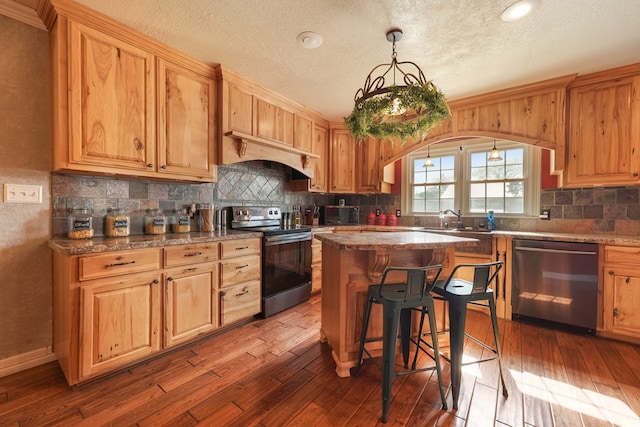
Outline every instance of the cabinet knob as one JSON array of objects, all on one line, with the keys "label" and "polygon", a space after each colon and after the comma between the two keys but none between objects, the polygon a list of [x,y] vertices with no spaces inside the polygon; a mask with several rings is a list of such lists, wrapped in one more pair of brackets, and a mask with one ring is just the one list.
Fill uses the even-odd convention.
[{"label": "cabinet knob", "polygon": [[153,168],[153,163],[150,163],[148,164],[147,165],[148,168]]},{"label": "cabinet knob", "polygon": [[166,165],[162,165],[161,168],[162,169],[164,170],[168,167]]},{"label": "cabinet knob", "polygon": [[625,283],[628,284],[631,282],[630,276],[629,278],[628,276],[625,280]]},{"label": "cabinet knob", "polygon": [[608,273],[610,275],[614,275],[615,274],[613,270],[609,270]]},{"label": "cabinet knob", "polygon": [[158,284],[159,283],[158,279],[154,279],[152,283],[154,284]]},{"label": "cabinet knob", "polygon": [[174,280],[172,276],[170,276],[167,278],[168,279],[166,280],[170,282]]},{"label": "cabinet knob", "polygon": [[638,177],[640,175],[638,174],[640,173],[637,172],[633,173],[634,178],[635,177]]}]

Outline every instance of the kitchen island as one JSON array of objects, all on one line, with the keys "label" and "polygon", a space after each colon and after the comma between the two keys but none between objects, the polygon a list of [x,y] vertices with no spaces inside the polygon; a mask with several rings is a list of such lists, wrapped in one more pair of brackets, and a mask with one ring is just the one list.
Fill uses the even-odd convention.
[{"label": "kitchen island", "polygon": [[[351,369],[356,363],[368,286],[380,281],[386,267],[412,267],[442,264],[447,272],[453,267],[456,247],[476,246],[479,240],[472,238],[464,238],[425,232],[405,232],[323,233],[316,236],[322,243],[322,262],[323,266],[322,289],[322,301],[321,340],[331,345],[333,358],[336,364],[336,374],[341,377],[348,377]],[[371,336],[381,336],[382,326],[382,314],[378,307],[373,308],[369,330]],[[444,307],[436,308],[439,326],[446,317]]]}]

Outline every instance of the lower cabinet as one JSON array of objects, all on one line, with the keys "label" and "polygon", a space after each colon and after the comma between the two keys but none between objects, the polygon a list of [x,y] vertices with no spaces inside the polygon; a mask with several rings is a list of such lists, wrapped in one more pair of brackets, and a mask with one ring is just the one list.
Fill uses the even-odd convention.
[{"label": "lower cabinet", "polygon": [[167,347],[184,342],[204,333],[209,332],[219,327],[218,298],[218,264],[211,263],[172,270],[165,273],[164,326],[164,346]]},{"label": "lower cabinet", "polygon": [[640,313],[638,309],[640,305],[640,248],[634,247],[605,246],[605,261],[603,279],[604,286],[603,293],[603,331],[607,334],[614,334],[621,339],[630,338],[634,342],[640,342]]},{"label": "lower cabinet", "polygon": [[159,350],[160,300],[160,275],[149,273],[122,277],[124,278],[83,285],[80,289],[81,296],[80,303],[80,359],[81,363],[80,378],[108,371],[122,365],[151,354]]},{"label": "lower cabinet", "polygon": [[94,254],[69,256],[54,252],[54,289],[53,293],[54,325],[53,345],[55,354],[69,384],[73,385],[142,360],[170,347],[188,342],[201,335],[252,317],[261,311],[260,237],[165,247],[117,251]]}]

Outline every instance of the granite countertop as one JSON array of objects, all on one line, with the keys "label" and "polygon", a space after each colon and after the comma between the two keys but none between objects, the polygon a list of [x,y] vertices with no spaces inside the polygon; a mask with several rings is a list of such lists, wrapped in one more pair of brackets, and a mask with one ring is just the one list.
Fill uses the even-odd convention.
[{"label": "granite countertop", "polygon": [[609,245],[630,246],[640,246],[640,236],[630,235],[584,234],[529,231],[517,231],[505,230],[487,231],[469,230],[441,229],[420,227],[396,226],[392,227],[386,226],[354,225],[342,225],[322,226],[311,227],[314,232],[331,231],[335,230],[359,232],[374,231],[379,231],[383,232],[392,231],[416,231],[427,233],[449,236],[464,236],[475,237],[479,235],[500,236],[536,240],[548,240],[568,242],[593,243]]},{"label": "granite countertop", "polygon": [[450,247],[460,247],[473,246],[477,245],[478,240],[474,238],[459,237],[418,231],[406,231],[394,230],[397,232],[343,233],[334,234],[332,233],[320,233],[316,235],[316,238],[326,244],[344,250],[386,250],[390,249],[407,250],[436,249]]},{"label": "granite countertop", "polygon": [[133,235],[126,237],[99,237],[88,239],[78,239],[56,238],[49,240],[48,245],[52,250],[65,255],[74,255],[87,254],[134,249],[171,246],[189,244],[213,242],[217,241],[247,238],[261,238],[263,233],[231,230],[224,231],[208,232],[194,232],[181,234],[147,235]]}]

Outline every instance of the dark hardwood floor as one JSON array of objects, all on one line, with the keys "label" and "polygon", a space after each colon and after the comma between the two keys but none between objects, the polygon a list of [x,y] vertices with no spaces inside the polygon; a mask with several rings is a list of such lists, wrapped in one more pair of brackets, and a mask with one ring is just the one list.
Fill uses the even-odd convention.
[{"label": "dark hardwood floor", "polygon": [[[254,321],[231,331],[202,340],[116,374],[78,387],[69,387],[56,363],[51,363],[0,379],[0,426],[86,425],[147,426],[229,425],[234,426],[362,426],[378,424],[381,411],[380,373],[370,361],[364,364],[360,378],[337,378],[329,346],[319,342],[320,296],[266,320]],[[498,387],[499,381],[496,361],[467,366],[464,370],[460,403],[457,411],[441,409],[435,376],[428,372],[394,379],[389,425],[432,426],[640,426],[640,348],[629,344],[542,328],[519,322],[500,321],[509,397],[505,399]],[[468,320],[468,330],[481,338],[490,332],[488,317],[473,311]],[[465,350],[465,358],[481,357],[482,348],[469,344]],[[445,384],[449,382],[449,365],[444,363]],[[446,390],[451,409],[450,391]]]}]

